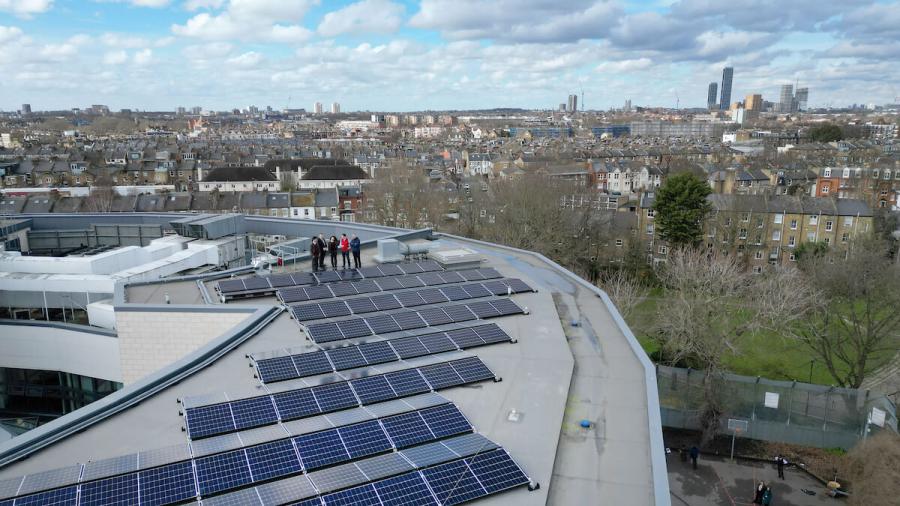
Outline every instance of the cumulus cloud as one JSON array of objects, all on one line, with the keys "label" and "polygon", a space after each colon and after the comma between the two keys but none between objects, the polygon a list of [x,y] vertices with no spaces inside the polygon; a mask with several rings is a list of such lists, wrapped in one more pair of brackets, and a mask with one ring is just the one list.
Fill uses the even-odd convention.
[{"label": "cumulus cloud", "polygon": [[326,37],[332,37],[346,33],[353,34],[378,33],[394,33],[399,29],[403,21],[404,7],[389,0],[363,0],[326,14],[319,25],[318,33]]},{"label": "cumulus cloud", "polygon": [[224,0],[189,0],[184,3],[184,9],[190,11],[194,11],[202,9],[219,9],[224,4]]},{"label": "cumulus cloud", "polygon": [[29,18],[36,14],[44,13],[52,8],[54,0],[0,0],[0,12],[7,12],[19,17],[25,18]]},{"label": "cumulus cloud", "polygon": [[596,67],[596,71],[603,73],[625,73],[641,71],[653,67],[654,63],[651,59],[644,57],[644,58],[616,61],[603,62]]},{"label": "cumulus cloud", "polygon": [[[311,36],[311,31],[296,23],[301,21],[311,6],[316,4],[317,0],[231,0],[222,12],[216,14],[205,12],[198,14],[191,18],[183,25],[171,25],[172,32],[177,35],[210,40],[253,40],[294,43],[306,40]],[[282,20],[293,24],[282,24]]]},{"label": "cumulus cloud", "polygon": [[107,65],[119,65],[125,63],[128,59],[128,53],[124,50],[120,50],[118,51],[111,51],[106,53],[103,58],[103,63]]},{"label": "cumulus cloud", "polygon": [[139,66],[143,66],[148,65],[153,62],[153,51],[148,48],[138,51],[134,55],[134,63]]},{"label": "cumulus cloud", "polygon": [[256,68],[265,60],[264,56],[258,52],[250,51],[228,59],[225,62],[230,66],[245,69]]},{"label": "cumulus cloud", "polygon": [[22,30],[17,27],[11,26],[4,26],[0,25],[0,44],[5,44],[17,39],[21,38],[23,34]]}]

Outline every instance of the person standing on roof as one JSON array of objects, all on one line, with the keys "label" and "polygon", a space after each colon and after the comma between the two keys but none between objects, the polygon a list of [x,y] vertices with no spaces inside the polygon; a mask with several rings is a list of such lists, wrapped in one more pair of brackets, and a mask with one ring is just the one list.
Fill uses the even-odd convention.
[{"label": "person standing on roof", "polygon": [[318,270],[320,260],[319,255],[320,248],[318,238],[314,237],[311,241],[310,248],[310,256],[312,264],[312,272],[317,272]]},{"label": "person standing on roof", "polygon": [[319,270],[325,270],[325,259],[327,252],[327,244],[324,238],[324,235],[320,233],[318,237],[319,249]]},{"label": "person standing on roof", "polygon": [[354,233],[350,242],[350,248],[352,252],[353,256],[354,263],[354,267],[358,269],[361,267],[360,253],[361,249],[361,240]]},{"label": "person standing on roof", "polygon": [[342,256],[342,268],[347,269],[350,265],[350,243],[348,238],[346,234],[342,233],[340,240],[340,248]]}]

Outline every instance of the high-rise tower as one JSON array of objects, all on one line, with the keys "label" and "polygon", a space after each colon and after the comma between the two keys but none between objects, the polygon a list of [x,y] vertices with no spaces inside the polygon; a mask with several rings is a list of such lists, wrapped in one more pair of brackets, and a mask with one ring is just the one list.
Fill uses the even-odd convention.
[{"label": "high-rise tower", "polygon": [[719,106],[720,110],[725,110],[729,109],[731,101],[732,84],[733,76],[733,67],[725,67],[723,70],[721,88],[721,96]]},{"label": "high-rise tower", "polygon": [[717,86],[718,86],[716,82],[710,82],[708,88],[708,100],[707,98],[708,109],[715,109],[717,104]]}]

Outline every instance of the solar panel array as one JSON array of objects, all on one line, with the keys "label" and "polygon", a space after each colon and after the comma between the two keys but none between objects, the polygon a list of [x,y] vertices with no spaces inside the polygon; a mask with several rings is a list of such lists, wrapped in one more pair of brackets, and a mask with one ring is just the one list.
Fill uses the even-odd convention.
[{"label": "solar panel array", "polygon": [[[430,272],[373,279],[366,278],[362,280],[338,282],[320,285],[302,287],[282,288],[277,291],[277,296],[286,304],[290,304],[328,298],[348,296],[430,286],[437,286],[455,283],[490,280],[502,277],[499,272],[492,268],[480,268],[467,270],[453,271]],[[502,293],[506,293],[505,286]]]},{"label": "solar panel array", "polygon": [[485,319],[516,314],[523,314],[524,310],[508,298],[483,301],[383,314],[306,325],[309,337],[315,342],[320,344],[342,340],[416,329],[452,323],[457,323],[481,319]]},{"label": "solar panel array", "polygon": [[261,381],[269,383],[362,367],[448,351],[460,350],[484,345],[512,341],[511,337],[494,323],[446,331],[347,346],[330,350],[311,352],[258,360],[256,365]]},{"label": "solar panel array", "polygon": [[184,409],[188,435],[192,440],[249,428],[273,424],[281,421],[303,418],[339,410],[485,380],[495,378],[493,373],[478,357],[468,357],[462,359],[344,381],[337,382],[223,403]]},{"label": "solar panel array", "polygon": [[423,305],[462,301],[477,298],[533,291],[531,287],[519,279],[501,279],[490,281],[459,284],[440,288],[426,288],[373,296],[309,304],[294,305],[290,308],[295,319],[299,321],[309,321],[346,316],[352,314],[365,314],[388,309],[419,307]]},{"label": "solar panel array", "polygon": [[342,281],[379,278],[387,276],[395,276],[428,272],[443,271],[442,267],[434,261],[424,261],[367,267],[359,269],[348,269],[339,271],[303,272],[225,280],[218,282],[217,287],[219,293],[226,297],[243,296],[266,293],[285,287],[312,285]]}]

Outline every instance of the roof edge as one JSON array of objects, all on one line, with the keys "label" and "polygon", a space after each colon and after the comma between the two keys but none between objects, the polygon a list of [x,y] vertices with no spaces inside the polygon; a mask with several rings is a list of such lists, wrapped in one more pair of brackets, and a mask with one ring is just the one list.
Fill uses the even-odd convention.
[{"label": "roof edge", "polygon": [[55,328],[65,330],[99,335],[116,338],[118,337],[115,331],[94,326],[77,324],[52,321],[30,320],[0,319],[0,325],[12,325]]}]

